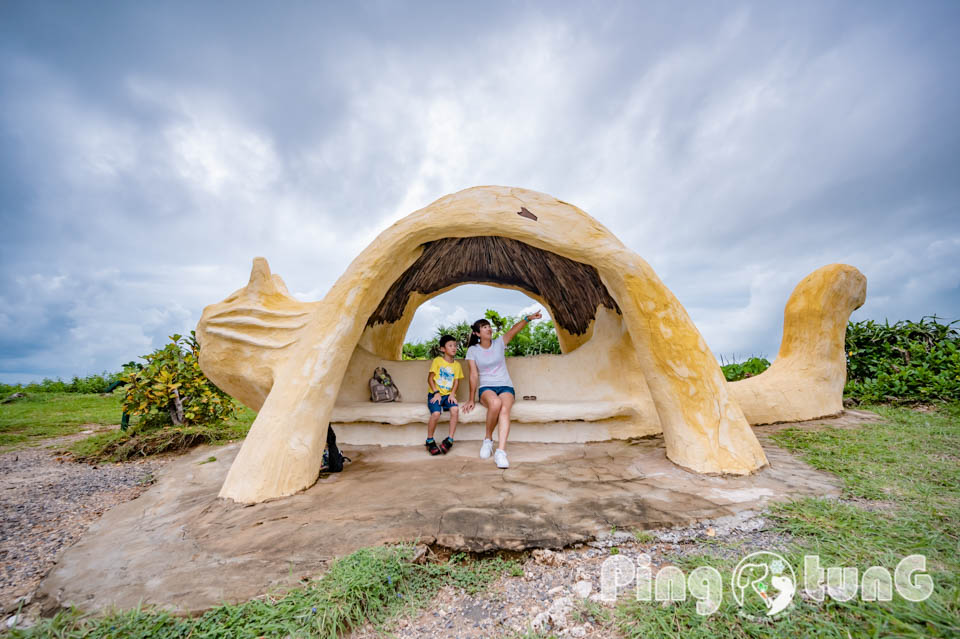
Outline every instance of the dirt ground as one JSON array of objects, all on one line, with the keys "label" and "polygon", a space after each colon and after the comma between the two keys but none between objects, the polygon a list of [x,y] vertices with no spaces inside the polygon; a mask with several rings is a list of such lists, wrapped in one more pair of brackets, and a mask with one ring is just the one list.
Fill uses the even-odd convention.
[{"label": "dirt ground", "polygon": [[79,539],[89,526],[112,507],[136,498],[152,485],[156,473],[167,460],[144,460],[123,464],[90,465],[73,463],[68,456],[58,453],[75,441],[93,434],[100,428],[92,425],[76,435],[46,440],[39,445],[0,454],[0,582],[0,613],[14,612],[23,602],[29,602],[39,583],[55,564],[58,557]]}]

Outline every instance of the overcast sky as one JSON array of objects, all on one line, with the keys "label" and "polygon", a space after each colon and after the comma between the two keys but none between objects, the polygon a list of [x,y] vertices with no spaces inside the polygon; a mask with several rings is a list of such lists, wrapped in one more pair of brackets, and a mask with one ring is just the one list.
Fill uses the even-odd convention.
[{"label": "overcast sky", "polygon": [[[868,277],[867,302],[854,319],[960,318],[960,3],[954,2],[455,3],[187,2],[0,2],[0,382],[111,371],[195,326],[203,308],[245,285],[254,256],[264,256],[300,300],[319,300],[352,260],[386,225],[448,193],[486,183],[543,191],[586,210],[646,260],[684,304],[716,355],[777,354],[785,299],[806,273],[834,261],[855,265]],[[456,289],[421,306],[408,337],[427,337],[438,322],[480,317],[487,307],[514,314],[532,302],[521,294],[474,286]]]}]

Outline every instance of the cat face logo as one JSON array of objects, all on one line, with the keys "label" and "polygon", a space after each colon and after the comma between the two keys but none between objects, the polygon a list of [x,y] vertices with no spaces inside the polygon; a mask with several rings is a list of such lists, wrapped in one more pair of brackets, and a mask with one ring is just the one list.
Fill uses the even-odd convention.
[{"label": "cat face logo", "polygon": [[738,564],[734,571],[731,583],[734,598],[741,607],[741,614],[756,619],[755,612],[759,612],[768,617],[774,617],[784,611],[791,602],[796,591],[797,578],[791,566],[778,553],[766,551],[758,551],[744,557]]}]

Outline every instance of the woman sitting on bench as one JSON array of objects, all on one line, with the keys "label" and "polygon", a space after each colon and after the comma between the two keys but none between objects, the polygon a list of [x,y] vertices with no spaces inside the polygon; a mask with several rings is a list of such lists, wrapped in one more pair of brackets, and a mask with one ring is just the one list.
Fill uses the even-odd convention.
[{"label": "woman sitting on bench", "polygon": [[493,329],[488,319],[480,319],[473,324],[466,357],[469,364],[469,399],[463,406],[463,413],[469,413],[474,408],[476,393],[487,410],[485,435],[480,452],[481,459],[488,459],[493,451],[492,433],[499,424],[497,449],[493,456],[498,468],[507,469],[509,465],[505,449],[510,427],[510,412],[515,400],[515,391],[505,361],[505,347],[530,320],[541,318],[541,311],[525,316],[501,337],[492,339]]}]

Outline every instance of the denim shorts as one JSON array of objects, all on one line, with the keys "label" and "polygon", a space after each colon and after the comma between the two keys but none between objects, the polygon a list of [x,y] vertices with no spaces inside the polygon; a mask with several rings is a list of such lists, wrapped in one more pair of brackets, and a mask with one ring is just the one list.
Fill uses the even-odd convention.
[{"label": "denim shorts", "polygon": [[453,394],[441,395],[438,403],[431,401],[435,393],[428,393],[427,395],[428,400],[427,402],[429,411],[432,413],[440,413],[444,411],[448,411],[453,407],[457,407],[458,405],[452,395]]},{"label": "denim shorts", "polygon": [[485,386],[479,388],[478,397],[482,397],[483,393],[488,390],[492,391],[498,396],[503,393],[507,392],[515,396],[516,396],[515,389],[511,386]]}]

